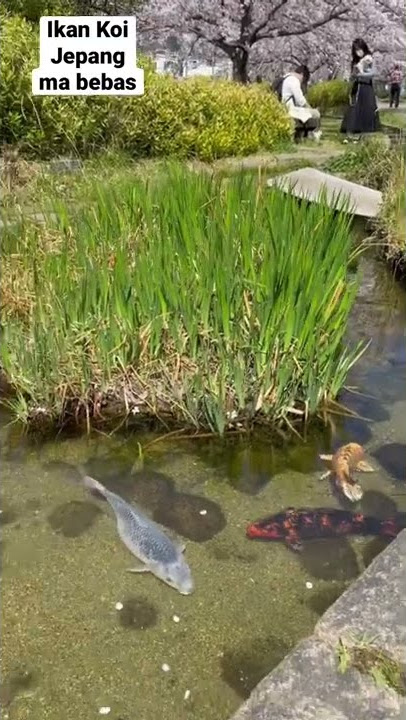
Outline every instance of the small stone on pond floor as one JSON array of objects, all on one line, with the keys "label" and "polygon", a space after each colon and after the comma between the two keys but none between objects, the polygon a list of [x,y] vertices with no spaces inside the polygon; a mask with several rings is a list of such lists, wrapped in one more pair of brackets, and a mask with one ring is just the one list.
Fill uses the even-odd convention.
[{"label": "small stone on pond floor", "polygon": [[312,589],[313,587],[313,583],[308,581],[307,583],[306,581],[306,588],[308,589]]},{"label": "small stone on pond floor", "polygon": [[99,714],[103,715],[107,715],[110,713],[111,709],[111,708],[107,706],[104,706],[99,709]]},{"label": "small stone on pond floor", "polygon": [[170,670],[170,666],[166,663],[164,663],[161,668],[164,672],[169,672]]},{"label": "small stone on pond floor", "polygon": [[115,609],[118,611],[122,610],[124,606],[123,603],[119,602],[118,601],[115,605]]}]

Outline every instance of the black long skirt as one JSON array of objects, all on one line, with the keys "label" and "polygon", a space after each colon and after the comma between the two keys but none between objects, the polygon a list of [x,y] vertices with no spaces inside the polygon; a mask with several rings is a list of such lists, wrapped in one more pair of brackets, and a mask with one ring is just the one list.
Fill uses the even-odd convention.
[{"label": "black long skirt", "polygon": [[381,126],[376,99],[373,86],[372,81],[359,81],[355,80],[351,89],[351,101],[345,113],[341,126],[341,132],[351,134],[372,133],[381,130]]}]

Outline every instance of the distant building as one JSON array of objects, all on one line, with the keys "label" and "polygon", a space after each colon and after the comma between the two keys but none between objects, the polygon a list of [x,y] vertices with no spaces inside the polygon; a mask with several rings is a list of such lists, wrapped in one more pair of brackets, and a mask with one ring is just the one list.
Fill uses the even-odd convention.
[{"label": "distant building", "polygon": [[216,61],[211,64],[191,57],[183,59],[177,54],[169,54],[159,53],[155,55],[156,71],[161,74],[170,74],[175,76],[184,78],[196,76],[219,77],[232,79],[232,62],[227,60]]}]

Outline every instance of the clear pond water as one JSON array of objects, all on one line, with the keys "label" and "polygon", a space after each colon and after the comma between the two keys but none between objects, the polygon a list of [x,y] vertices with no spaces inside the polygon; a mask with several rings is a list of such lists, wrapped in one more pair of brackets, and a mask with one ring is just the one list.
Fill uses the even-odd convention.
[{"label": "clear pond water", "polygon": [[[93,720],[102,708],[110,708],[110,720],[226,720],[256,684],[302,638],[311,633],[317,619],[384,546],[380,538],[350,538],[309,542],[300,555],[277,543],[256,543],[245,538],[245,524],[290,506],[341,506],[328,481],[319,480],[323,468],[317,454],[329,452],[347,440],[364,443],[377,472],[360,476],[365,492],[361,507],[367,513],[384,516],[406,507],[405,467],[406,367],[405,341],[406,295],[380,264],[365,258],[362,262],[363,282],[348,333],[349,341],[372,338],[371,345],[348,381],[358,390],[345,392],[340,400],[364,419],[336,417],[326,430],[312,431],[304,442],[275,445],[265,439],[225,446],[213,441],[165,441],[149,446],[143,473],[131,471],[138,454],[138,442],[144,445],[153,437],[109,437],[99,434],[33,446],[20,438],[4,414],[1,426],[2,513],[1,517],[2,569],[2,651],[1,702],[4,720]],[[133,559],[116,535],[115,520],[107,505],[94,498],[74,482],[70,463],[85,462],[90,473],[124,496],[145,506],[155,518],[187,539],[186,555],[194,574],[197,589],[192,596],[181,596],[152,576],[127,574]]]}]

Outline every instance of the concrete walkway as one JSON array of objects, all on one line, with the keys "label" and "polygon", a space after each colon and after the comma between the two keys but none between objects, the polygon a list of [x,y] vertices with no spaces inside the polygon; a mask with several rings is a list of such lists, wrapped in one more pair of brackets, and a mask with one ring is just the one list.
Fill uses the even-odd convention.
[{"label": "concrete walkway", "polygon": [[337,648],[340,637],[349,645],[354,644],[354,637],[373,639],[373,644],[401,663],[406,663],[406,594],[404,586],[406,573],[406,529],[371,564],[358,580],[334,603],[317,624],[313,635],[299,644],[293,652],[255,688],[249,699],[230,720],[389,720],[406,717],[406,700],[390,688],[377,686],[371,677],[352,669],[343,674],[337,669]]},{"label": "concrete walkway", "polygon": [[324,143],[319,144],[298,146],[296,151],[288,151],[276,153],[260,153],[251,155],[244,157],[234,157],[219,159],[210,164],[197,161],[192,161],[189,166],[196,170],[205,169],[212,171],[231,171],[265,169],[273,170],[274,168],[288,166],[296,167],[307,163],[316,166],[320,166],[325,164],[329,160],[343,154],[345,147],[338,147],[334,144]]}]

